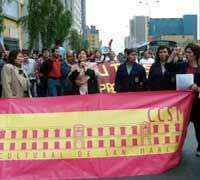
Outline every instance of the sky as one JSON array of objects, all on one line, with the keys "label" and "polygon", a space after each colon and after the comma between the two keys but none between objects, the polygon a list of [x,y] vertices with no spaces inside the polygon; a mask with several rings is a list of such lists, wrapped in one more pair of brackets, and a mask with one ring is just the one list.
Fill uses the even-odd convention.
[{"label": "sky", "polygon": [[[86,0],[86,25],[95,25],[98,30],[99,28],[100,34],[100,38],[103,42],[103,46],[107,46],[110,39],[113,39],[113,50],[116,52],[122,52],[124,48],[124,38],[129,35],[129,21],[133,16],[142,15],[149,15],[153,18],[167,18],[176,17],[180,18],[185,14],[199,14],[200,10],[200,0],[159,0],[159,2],[155,2],[158,0]],[[142,3],[138,2],[142,1]]]}]

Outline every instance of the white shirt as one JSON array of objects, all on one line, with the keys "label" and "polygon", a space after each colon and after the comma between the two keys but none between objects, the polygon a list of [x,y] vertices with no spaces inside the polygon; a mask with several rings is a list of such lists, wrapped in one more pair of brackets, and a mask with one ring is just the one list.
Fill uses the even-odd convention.
[{"label": "white shirt", "polygon": [[148,64],[152,64],[156,61],[155,60],[151,58],[145,59],[147,58],[142,58],[139,62],[140,65]]},{"label": "white shirt", "polygon": [[28,59],[28,61],[23,63],[22,65],[22,69],[25,71],[29,78],[29,80],[35,80],[36,78],[36,61],[33,59]]}]

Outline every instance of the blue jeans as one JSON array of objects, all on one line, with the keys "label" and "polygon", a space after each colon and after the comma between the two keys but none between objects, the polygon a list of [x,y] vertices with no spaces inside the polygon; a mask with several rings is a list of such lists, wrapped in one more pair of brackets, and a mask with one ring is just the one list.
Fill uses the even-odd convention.
[{"label": "blue jeans", "polygon": [[62,96],[61,87],[61,83],[60,79],[49,78],[48,81],[48,95],[51,96]]}]

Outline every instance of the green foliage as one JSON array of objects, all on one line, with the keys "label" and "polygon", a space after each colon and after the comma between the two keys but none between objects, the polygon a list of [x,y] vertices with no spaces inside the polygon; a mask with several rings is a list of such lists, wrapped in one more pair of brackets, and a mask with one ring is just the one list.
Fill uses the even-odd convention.
[{"label": "green foliage", "polygon": [[78,34],[77,30],[73,29],[70,31],[69,42],[72,49],[77,51],[83,48],[87,50],[88,50],[89,44],[88,40],[87,40],[83,38]]},{"label": "green foliage", "polygon": [[89,45],[89,41],[86,39],[82,39],[81,47],[82,46],[81,48],[87,49],[88,51]]},{"label": "green foliage", "polygon": [[56,41],[64,42],[66,37],[68,36],[70,29],[72,25],[72,17],[71,12],[65,9],[61,1],[62,0],[27,0],[29,1],[28,10],[29,14],[27,16],[23,17],[19,20],[19,23],[25,26],[28,30],[30,43],[29,45],[29,49],[31,50],[35,44],[37,40],[41,37],[42,45],[44,47],[51,48],[53,44],[54,45]]},{"label": "green foliage", "polygon": [[81,40],[80,36],[77,31],[78,30],[73,29],[70,31],[69,42],[72,49],[78,51],[81,47]]}]

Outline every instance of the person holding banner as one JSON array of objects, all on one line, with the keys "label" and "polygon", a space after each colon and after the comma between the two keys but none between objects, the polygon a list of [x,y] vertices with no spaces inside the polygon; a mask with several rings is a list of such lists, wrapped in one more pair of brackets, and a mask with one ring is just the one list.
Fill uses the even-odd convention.
[{"label": "person holding banner", "polygon": [[177,74],[193,74],[194,78],[194,83],[191,87],[191,91],[192,89],[194,91],[196,96],[195,97],[192,108],[191,116],[190,117],[190,121],[192,121],[194,125],[196,136],[196,137],[198,144],[197,149],[196,156],[200,157],[200,109],[199,111],[200,105],[200,66],[199,62],[200,56],[200,48],[198,45],[191,43],[187,45],[185,49],[186,59],[188,61],[176,62],[178,63],[173,62],[174,58],[179,54],[181,49],[179,48],[175,48],[168,60],[166,64],[166,67],[168,70]]},{"label": "person holding banner", "polygon": [[115,85],[115,91],[118,92],[131,92],[142,91],[146,90],[146,82],[147,82],[145,69],[144,68],[143,66],[137,63],[137,53],[135,49],[128,49],[127,52],[127,59],[125,63],[120,65],[118,69],[116,74]]},{"label": "person holding banner", "polygon": [[72,83],[73,94],[76,95],[81,95],[90,94],[99,93],[98,74],[99,76],[98,67],[93,63],[87,62],[87,51],[84,49],[83,49],[78,52],[78,59],[79,63],[72,66],[72,68],[69,78]]},{"label": "person holding banner", "polygon": [[12,98],[27,97],[31,97],[30,89],[30,85],[29,80],[27,75],[22,68],[22,64],[24,60],[24,57],[21,51],[19,50],[13,50],[9,53],[8,60],[8,64],[5,64],[2,69],[1,73],[2,83],[2,97],[5,98]]},{"label": "person holding banner", "polygon": [[172,90],[175,89],[175,75],[171,72],[167,70],[166,71],[165,64],[170,54],[170,49],[166,46],[160,46],[157,51],[156,56],[156,62],[152,64],[152,65],[149,72],[148,81],[148,89],[151,91]]}]

